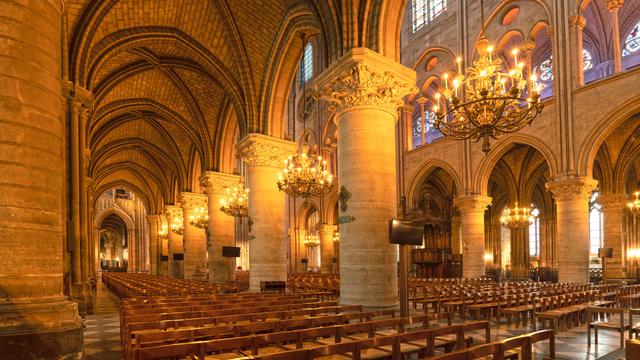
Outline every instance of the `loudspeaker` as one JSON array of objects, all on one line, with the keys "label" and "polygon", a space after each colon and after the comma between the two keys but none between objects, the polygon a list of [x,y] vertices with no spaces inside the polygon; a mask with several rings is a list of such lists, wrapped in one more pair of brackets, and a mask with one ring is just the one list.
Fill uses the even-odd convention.
[{"label": "loudspeaker", "polygon": [[599,248],[598,251],[598,258],[612,258],[613,256],[613,248]]},{"label": "loudspeaker", "polygon": [[225,257],[231,257],[235,258],[240,257],[240,247],[233,247],[223,246],[222,249],[222,256]]},{"label": "loudspeaker", "polygon": [[184,254],[180,253],[174,253],[173,256],[173,260],[176,261],[183,261],[184,259]]},{"label": "loudspeaker", "polygon": [[389,220],[389,240],[391,244],[408,245],[423,245],[424,226],[420,225],[416,225],[409,221],[395,219]]},{"label": "loudspeaker", "polygon": [[161,261],[168,261],[169,259],[168,255],[161,255]]}]

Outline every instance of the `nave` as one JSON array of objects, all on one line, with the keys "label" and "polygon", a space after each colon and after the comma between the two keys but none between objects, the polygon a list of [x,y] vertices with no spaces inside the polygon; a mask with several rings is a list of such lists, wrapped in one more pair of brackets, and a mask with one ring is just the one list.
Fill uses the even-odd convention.
[{"label": "nave", "polygon": [[[408,317],[401,317],[396,310],[368,311],[360,306],[338,304],[337,292],[315,282],[291,286],[284,291],[258,293],[211,291],[208,285],[148,275],[104,272],[97,291],[96,314],[86,318],[85,357],[99,359],[399,359],[524,359],[533,358],[570,359],[574,358],[619,359],[625,356],[616,332],[601,331],[596,338],[597,344],[587,347],[586,326],[592,311],[614,312],[618,306],[638,306],[640,302],[640,286],[627,287],[541,283],[505,283],[498,285],[487,279],[465,280],[439,279],[412,282],[411,310]],[[616,327],[620,316],[609,313],[602,319]],[[640,333],[640,310],[635,310],[636,322],[631,322]],[[639,349],[637,343],[627,345],[630,354]],[[522,311],[520,304],[529,304],[530,310]],[[113,292],[123,295],[119,300]]]}]

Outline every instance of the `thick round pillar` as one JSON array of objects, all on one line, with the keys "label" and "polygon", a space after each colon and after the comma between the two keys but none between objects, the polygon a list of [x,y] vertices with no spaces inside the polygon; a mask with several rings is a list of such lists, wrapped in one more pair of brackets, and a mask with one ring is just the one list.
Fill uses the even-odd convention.
[{"label": "thick round pillar", "polygon": [[287,281],[287,246],[285,215],[286,198],[284,193],[279,191],[277,185],[277,175],[283,168],[284,160],[295,151],[295,143],[259,134],[248,134],[237,146],[238,155],[248,166],[248,186],[250,190],[249,209],[249,217],[252,224],[249,229],[250,247],[249,253],[250,279],[250,291],[260,291],[260,281]]},{"label": "thick round pillar", "polygon": [[197,215],[200,209],[208,209],[207,200],[207,196],[203,194],[184,192],[179,195],[179,201],[182,207],[183,213],[183,222],[184,230],[183,234],[184,250],[183,274],[185,279],[205,280],[207,275],[207,241],[205,229],[201,229],[191,224],[191,218]]},{"label": "thick round pillar", "polygon": [[334,234],[337,230],[337,226],[328,224],[319,224],[318,226],[320,246],[321,268],[321,272],[328,274],[333,272],[333,260],[335,256],[334,249],[334,241],[333,243]]},{"label": "thick round pillar", "polygon": [[146,218],[149,224],[149,233],[150,259],[150,274],[155,275],[159,275],[160,253],[160,238],[159,233],[161,229],[161,224],[162,224],[160,215],[147,215]]},{"label": "thick round pillar", "polygon": [[472,195],[455,198],[453,203],[460,211],[460,223],[459,227],[460,231],[463,263],[463,277],[468,278],[484,277],[485,273],[485,262],[484,258],[485,252],[485,237],[484,214],[487,207],[491,204],[492,198],[490,197],[478,195]]},{"label": "thick round pillar", "polygon": [[37,0],[9,1],[1,0],[0,6],[0,87],[0,189],[3,195],[0,202],[0,272],[0,349],[4,350],[2,357],[12,359],[63,359],[78,358],[82,348],[82,328],[76,304],[67,300],[63,294],[63,245],[65,230],[63,204],[65,180],[64,175],[64,146],[65,130],[61,80],[61,19],[62,3],[57,0]]},{"label": "thick round pillar", "polygon": [[606,279],[621,279],[625,278],[623,271],[623,258],[624,216],[624,210],[628,200],[627,194],[601,194],[598,198],[598,202],[601,206],[603,217],[603,236],[604,234],[603,244],[604,248],[613,248],[613,257],[606,260]]},{"label": "thick round pillar", "polygon": [[174,205],[165,205],[165,215],[169,224],[168,229],[168,275],[175,278],[183,278],[183,271],[182,269],[183,261],[175,259],[176,255],[180,256],[184,256],[183,236],[173,231],[171,227],[175,220],[183,218],[182,208]]},{"label": "thick round pillar", "polygon": [[590,246],[589,237],[589,199],[597,184],[596,180],[584,178],[571,178],[573,179],[553,181],[546,184],[547,189],[552,192],[556,202],[557,255],[558,269],[558,280],[562,282],[589,283],[589,250]]},{"label": "thick round pillar", "polygon": [[389,244],[388,231],[388,221],[397,216],[396,125],[398,110],[404,103],[402,98],[415,90],[415,71],[366,48],[353,48],[335,64],[318,77],[319,97],[328,102],[336,111],[336,121],[340,138],[338,149],[339,173],[337,177],[342,199],[348,198],[341,210],[340,239],[340,262],[341,304],[359,304],[378,309],[398,306],[397,246]]},{"label": "thick round pillar", "polygon": [[236,246],[235,237],[235,218],[224,213],[220,209],[220,202],[226,194],[226,189],[239,185],[240,177],[236,175],[229,174],[210,171],[206,171],[201,176],[199,180],[204,192],[208,198],[208,211],[209,217],[208,228],[210,239],[210,246],[208,247],[209,277],[212,282],[225,282],[234,279],[234,270],[235,258],[227,258],[222,256],[222,248],[226,246],[232,247]]}]

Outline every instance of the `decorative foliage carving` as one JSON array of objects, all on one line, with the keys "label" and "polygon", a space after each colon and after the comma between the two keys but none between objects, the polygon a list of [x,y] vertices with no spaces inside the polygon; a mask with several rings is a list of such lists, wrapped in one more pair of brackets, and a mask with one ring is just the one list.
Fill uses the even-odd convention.
[{"label": "decorative foliage carving", "polygon": [[404,105],[403,97],[418,91],[414,84],[401,80],[396,77],[390,72],[379,73],[370,70],[368,65],[361,63],[357,63],[352,66],[347,74],[331,81],[320,90],[316,90],[315,98],[327,101],[330,105],[332,111],[341,111],[355,106],[366,105],[373,105],[385,108],[395,113],[400,107]]},{"label": "decorative foliage carving", "polygon": [[612,10],[618,9],[624,5],[624,0],[606,0],[606,4],[609,11],[614,11]]},{"label": "decorative foliage carving", "polygon": [[241,177],[237,175],[223,173],[210,171],[206,171],[201,175],[199,179],[200,183],[203,193],[208,194],[215,194],[222,195],[226,194],[226,188],[234,186],[243,181]]},{"label": "decorative foliage carving", "polygon": [[186,209],[207,208],[207,196],[202,194],[184,192],[179,195],[178,200],[180,202],[182,209]]},{"label": "decorative foliage carving", "polygon": [[590,197],[592,192],[597,189],[598,180],[583,178],[573,178],[573,179],[553,181],[545,184],[546,188],[551,191],[556,201],[575,200],[582,200],[586,202]]},{"label": "decorative foliage carving", "polygon": [[610,210],[608,209],[615,210],[620,210],[624,209],[629,201],[628,195],[624,194],[599,194],[597,199],[597,203],[601,205],[603,211]]},{"label": "decorative foliage carving", "polygon": [[237,157],[243,160],[250,166],[265,166],[281,168],[285,159],[287,159],[295,150],[295,143],[256,134],[251,134],[239,144],[237,150]]},{"label": "decorative foliage carving", "polygon": [[484,212],[488,206],[492,204],[492,198],[487,196],[477,195],[473,195],[469,196],[466,196],[454,198],[454,204],[462,213],[477,212]]}]

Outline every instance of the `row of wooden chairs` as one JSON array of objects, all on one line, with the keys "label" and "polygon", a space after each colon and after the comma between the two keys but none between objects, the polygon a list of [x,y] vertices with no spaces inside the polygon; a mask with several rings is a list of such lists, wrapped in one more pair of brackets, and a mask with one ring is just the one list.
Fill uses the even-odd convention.
[{"label": "row of wooden chairs", "polygon": [[640,307],[640,285],[631,285],[629,286],[623,286],[618,288],[616,292],[621,307],[629,308],[632,307]]},{"label": "row of wooden chairs", "polygon": [[238,286],[231,284],[216,284],[205,281],[195,280],[178,279],[141,273],[124,273],[106,272],[102,274],[102,281],[112,292],[121,298],[125,297],[140,296],[169,295],[210,294],[237,292]]},{"label": "row of wooden chairs", "polygon": [[[465,348],[472,345],[474,340],[466,335],[484,330],[484,343],[490,342],[489,323],[485,321],[475,322],[432,329],[424,329],[423,316],[412,318],[403,318],[323,327],[300,330],[214,340],[202,341],[143,348],[136,350],[135,359],[183,358],[188,357],[195,359],[268,358],[298,359],[302,352],[314,352],[323,356],[345,354],[350,357],[362,358],[363,344],[374,344],[367,351],[366,358],[390,358],[394,352],[403,351],[405,355],[418,354],[422,358],[435,356],[436,349],[440,349],[444,352]],[[407,332],[407,324],[418,323],[418,327]],[[358,347],[354,354],[353,345]],[[339,349],[353,349],[350,351],[343,351]],[[380,339],[393,339],[388,342]]]},{"label": "row of wooden chairs", "polygon": [[535,358],[533,348],[534,344],[545,341],[549,341],[549,350],[546,358],[551,359],[555,359],[555,333],[551,330],[543,330],[510,338],[500,341],[486,344],[442,355],[433,360],[462,360],[485,359],[489,357],[493,360],[511,359],[512,358],[524,360],[531,360]]}]

